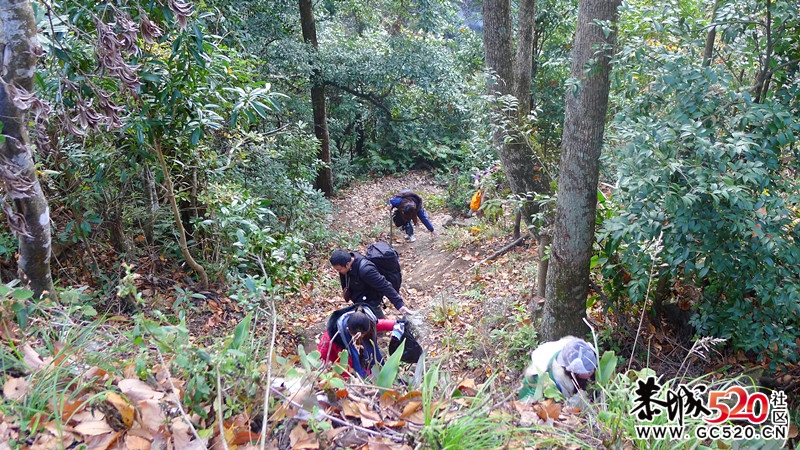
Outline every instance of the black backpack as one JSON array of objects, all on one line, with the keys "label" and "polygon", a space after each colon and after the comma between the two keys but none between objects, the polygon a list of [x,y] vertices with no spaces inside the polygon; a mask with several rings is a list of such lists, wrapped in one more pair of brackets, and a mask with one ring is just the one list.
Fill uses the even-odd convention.
[{"label": "black backpack", "polygon": [[401,357],[401,361],[410,364],[417,363],[423,352],[423,349],[417,340],[414,335],[412,324],[406,320],[397,320],[395,327],[401,323],[404,328],[402,336],[398,338],[395,334],[396,328],[392,333],[389,344],[389,349],[390,353],[394,353],[399,346],[401,342],[405,341],[404,349]]},{"label": "black backpack", "polygon": [[375,265],[380,273],[386,278],[398,293],[402,282],[402,276],[398,253],[390,246],[383,242],[376,242],[368,247],[366,253],[365,257]]}]

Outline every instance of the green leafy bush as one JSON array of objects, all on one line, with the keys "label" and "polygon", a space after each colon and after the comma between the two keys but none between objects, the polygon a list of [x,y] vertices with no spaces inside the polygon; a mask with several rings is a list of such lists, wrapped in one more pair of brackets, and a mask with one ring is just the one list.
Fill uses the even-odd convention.
[{"label": "green leafy bush", "polygon": [[210,212],[212,218],[203,220],[199,225],[215,244],[214,253],[220,275],[231,274],[235,276],[249,274],[261,274],[262,270],[276,283],[296,286],[304,282],[306,274],[301,269],[305,261],[305,250],[306,242],[288,234],[272,229],[269,224],[275,222],[275,214],[268,206],[269,202],[263,199],[252,197],[248,191],[232,185],[213,185],[209,187],[207,201],[213,207]]},{"label": "green leafy bush", "polygon": [[[135,328],[127,334],[130,340],[140,346],[140,354],[136,362],[143,362],[139,375],[144,378],[148,373],[147,361],[160,360],[166,361],[171,374],[187,381],[183,391],[183,403],[194,412],[203,417],[209,417],[204,407],[213,401],[219,390],[224,390],[226,406],[224,417],[258,403],[258,396],[261,392],[259,381],[262,375],[259,369],[266,347],[263,343],[263,339],[256,339],[252,333],[254,316],[251,312],[243,318],[230,335],[222,339],[216,339],[206,347],[194,343],[183,320],[177,325],[163,325],[159,322],[138,316]],[[152,348],[155,344],[159,355],[153,355]]]},{"label": "green leafy bush", "polygon": [[[776,101],[754,102],[747,90],[737,88],[736,81],[729,73],[700,65],[700,59],[662,48],[652,50],[659,64],[651,69],[645,95],[639,95],[616,116],[613,125],[616,142],[610,162],[619,173],[619,188],[615,193],[618,215],[605,220],[599,234],[607,256],[617,253],[633,280],[626,286],[631,300],[642,302],[645,297],[650,269],[654,263],[649,247],[660,240],[663,247],[654,264],[665,264],[673,280],[702,288],[702,296],[692,322],[698,334],[729,338],[734,348],[758,352],[769,351],[774,362],[798,359],[796,338],[800,320],[800,278],[796,269],[800,263],[800,223],[795,205],[800,201],[795,179],[785,176],[800,169],[796,158],[787,158],[800,131],[800,122],[789,106]],[[637,60],[644,52],[633,50],[624,57]]]}]

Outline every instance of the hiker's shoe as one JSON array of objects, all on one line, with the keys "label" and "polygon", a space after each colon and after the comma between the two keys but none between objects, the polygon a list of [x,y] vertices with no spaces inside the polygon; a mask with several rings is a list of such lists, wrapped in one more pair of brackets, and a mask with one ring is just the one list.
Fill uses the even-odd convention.
[{"label": "hiker's shoe", "polygon": [[405,240],[409,240],[414,236],[411,236],[407,234],[405,234],[404,238]]},{"label": "hiker's shoe", "polygon": [[416,241],[416,237],[412,235],[408,238],[409,242],[414,242]]}]

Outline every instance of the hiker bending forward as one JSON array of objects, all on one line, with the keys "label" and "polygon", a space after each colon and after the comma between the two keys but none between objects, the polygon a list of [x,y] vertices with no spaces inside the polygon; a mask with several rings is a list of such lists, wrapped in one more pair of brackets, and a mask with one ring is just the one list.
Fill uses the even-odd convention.
[{"label": "hiker bending forward", "polygon": [[378,319],[369,307],[357,304],[333,312],[328,320],[326,329],[317,347],[324,361],[335,362],[342,350],[347,349],[349,356],[348,364],[349,368],[362,378],[367,378],[375,362],[383,362],[383,358],[377,346],[377,332],[391,332],[396,321],[384,319]]},{"label": "hiker bending forward", "polygon": [[367,303],[378,319],[384,319],[385,315],[381,305],[383,297],[387,298],[401,314],[413,314],[412,310],[404,306],[404,300],[391,284],[378,270],[375,264],[357,252],[350,252],[346,250],[338,249],[333,252],[330,258],[330,262],[334,269],[338,272],[345,300],[351,301],[355,303]]},{"label": "hiker bending forward", "polygon": [[399,192],[388,201],[387,208],[390,211],[394,210],[392,218],[394,224],[406,233],[404,238],[413,243],[416,239],[414,232],[414,225],[422,221],[423,224],[430,232],[435,234],[434,227],[428,218],[422,204],[422,198],[417,194],[410,190],[403,190]]},{"label": "hiker bending forward", "polygon": [[593,376],[598,365],[597,355],[593,347],[583,340],[572,336],[567,336],[557,341],[544,342],[531,353],[531,363],[525,372],[526,380],[534,385],[538,382],[538,378],[547,373],[554,382],[562,394],[567,398],[574,396],[578,391],[586,389],[588,380]]}]

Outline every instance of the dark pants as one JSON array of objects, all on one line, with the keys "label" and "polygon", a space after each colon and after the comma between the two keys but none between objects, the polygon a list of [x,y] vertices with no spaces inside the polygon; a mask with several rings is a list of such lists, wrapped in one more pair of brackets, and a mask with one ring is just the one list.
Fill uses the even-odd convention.
[{"label": "dark pants", "polygon": [[414,235],[414,227],[412,222],[408,222],[408,223],[401,227],[405,232],[407,235],[412,236]]},{"label": "dark pants", "polygon": [[386,317],[384,312],[382,308],[382,301],[374,302],[367,301],[366,303],[374,313],[376,318],[379,319],[385,319]]},{"label": "dark pants", "polygon": [[407,235],[412,236],[414,232],[413,222],[411,221],[405,223],[402,218],[398,211],[395,210],[393,217],[393,221],[395,225],[404,231]]}]

